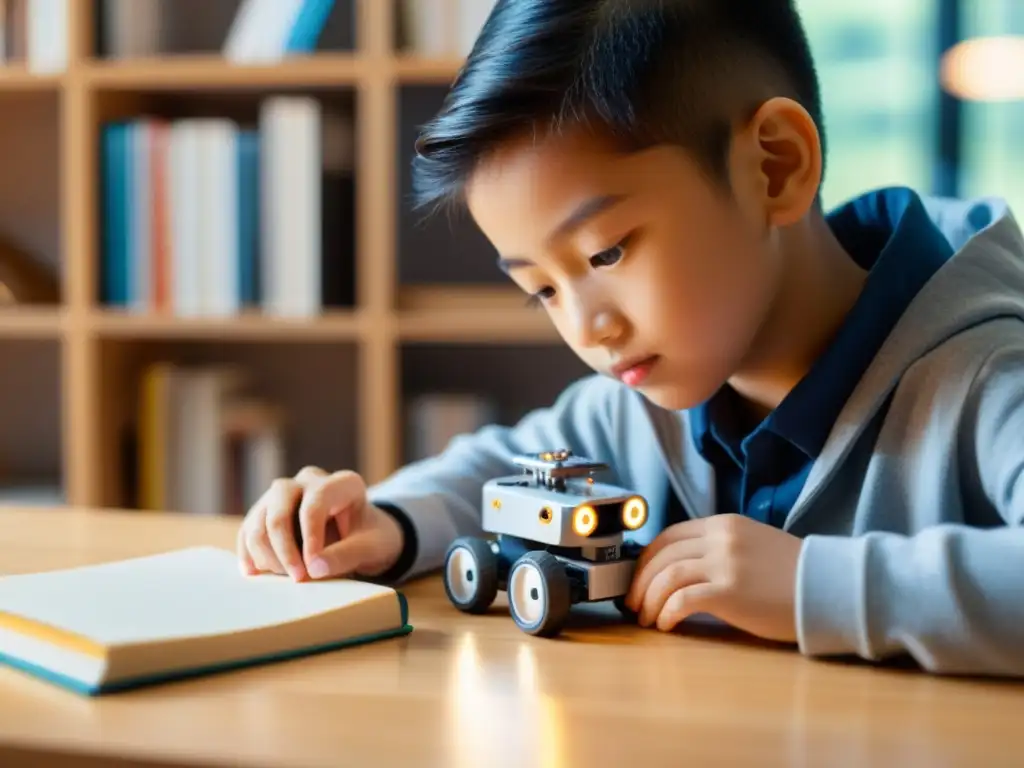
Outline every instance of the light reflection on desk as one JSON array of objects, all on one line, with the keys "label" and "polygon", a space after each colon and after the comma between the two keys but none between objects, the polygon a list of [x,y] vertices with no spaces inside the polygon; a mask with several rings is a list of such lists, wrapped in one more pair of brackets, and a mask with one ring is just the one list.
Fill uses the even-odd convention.
[{"label": "light reflection on desk", "polygon": [[567,761],[564,751],[565,717],[563,704],[542,690],[536,654],[529,638],[524,637],[516,649],[515,674],[511,679],[500,675],[500,667],[491,666],[492,675],[486,677],[475,633],[468,631],[459,636],[451,671],[449,696],[450,710],[448,738],[452,753],[452,765],[458,768],[479,768],[484,755],[492,755],[496,763],[535,766],[539,768],[560,768]]}]

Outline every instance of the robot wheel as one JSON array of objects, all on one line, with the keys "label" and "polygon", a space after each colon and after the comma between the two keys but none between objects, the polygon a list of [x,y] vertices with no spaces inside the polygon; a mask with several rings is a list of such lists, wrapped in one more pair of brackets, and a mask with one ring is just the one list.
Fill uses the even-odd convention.
[{"label": "robot wheel", "polygon": [[553,637],[561,631],[572,607],[570,580],[562,563],[552,554],[542,551],[532,551],[526,553],[516,560],[509,572],[507,591],[512,618],[521,630],[529,634],[542,637]]},{"label": "robot wheel", "polygon": [[444,583],[446,594],[454,606],[465,613],[478,614],[487,611],[495,599],[499,585],[499,567],[498,558],[488,541],[474,537],[462,537],[455,540],[447,551],[444,568]]}]

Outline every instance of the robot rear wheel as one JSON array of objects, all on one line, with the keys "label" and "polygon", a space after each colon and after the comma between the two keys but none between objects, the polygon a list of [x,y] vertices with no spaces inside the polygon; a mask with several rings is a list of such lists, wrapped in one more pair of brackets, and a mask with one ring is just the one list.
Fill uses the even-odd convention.
[{"label": "robot rear wheel", "polygon": [[507,590],[511,616],[520,629],[529,634],[542,637],[551,637],[557,635],[563,627],[572,606],[570,581],[563,564],[555,556],[543,551],[527,552],[515,561],[509,573]]},{"label": "robot rear wheel", "polygon": [[626,604],[626,595],[614,597],[613,602],[616,609],[617,609],[624,619],[630,622],[636,622],[638,618],[638,614],[631,609]]},{"label": "robot rear wheel", "polygon": [[446,594],[454,606],[465,613],[478,614],[485,612],[492,604],[496,597],[499,586],[499,565],[498,558],[487,541],[474,537],[461,537],[452,543],[446,555],[444,570],[444,583]]}]

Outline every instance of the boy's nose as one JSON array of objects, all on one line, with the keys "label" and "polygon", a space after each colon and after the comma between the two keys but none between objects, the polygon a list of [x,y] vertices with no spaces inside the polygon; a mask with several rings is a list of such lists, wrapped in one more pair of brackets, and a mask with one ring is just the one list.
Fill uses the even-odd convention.
[{"label": "boy's nose", "polygon": [[626,332],[626,324],[620,313],[610,309],[603,308],[596,311],[582,313],[580,328],[580,341],[583,346],[614,346],[621,341]]}]

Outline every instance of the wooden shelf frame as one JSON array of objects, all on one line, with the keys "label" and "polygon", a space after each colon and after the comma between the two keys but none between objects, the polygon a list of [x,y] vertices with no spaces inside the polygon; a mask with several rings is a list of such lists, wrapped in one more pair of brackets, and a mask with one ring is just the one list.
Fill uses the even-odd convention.
[{"label": "wooden shelf frame", "polygon": [[[60,214],[63,302],[60,306],[0,310],[0,341],[14,339],[49,340],[61,344],[62,486],[69,504],[99,507],[119,505],[110,468],[115,450],[101,403],[114,396],[103,390],[104,347],[141,342],[209,341],[254,343],[297,342],[349,343],[358,346],[358,465],[370,483],[383,479],[400,465],[401,395],[399,360],[404,343],[544,343],[557,341],[547,317],[523,306],[520,294],[510,289],[441,286],[407,291],[397,285],[398,175],[396,156],[399,89],[407,85],[444,85],[451,81],[462,62],[457,59],[427,60],[394,50],[393,31],[396,0],[356,0],[356,51],[299,56],[274,65],[235,65],[215,54],[177,55],[110,61],[94,56],[93,4],[100,0],[75,0],[69,3],[69,56],[65,72],[42,76],[16,64],[0,70],[0,94],[53,94],[59,99]],[[357,129],[360,140],[357,173],[359,251],[356,258],[357,296],[355,309],[330,312],[314,319],[290,321],[251,315],[220,319],[138,315],[110,310],[96,304],[99,257],[99,165],[95,152],[102,115],[101,100],[119,96],[229,91],[272,91],[277,88],[352,89],[358,98]]]}]

